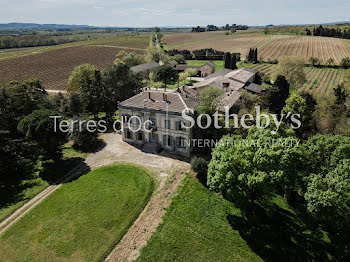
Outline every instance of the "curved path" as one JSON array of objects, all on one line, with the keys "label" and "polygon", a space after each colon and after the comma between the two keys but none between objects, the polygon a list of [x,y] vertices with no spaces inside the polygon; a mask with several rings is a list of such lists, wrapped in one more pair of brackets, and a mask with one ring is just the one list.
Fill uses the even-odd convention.
[{"label": "curved path", "polygon": [[81,175],[88,168],[92,170],[104,166],[119,162],[134,164],[148,169],[154,176],[157,181],[158,186],[152,197],[136,221],[130,228],[105,261],[131,261],[137,258],[140,250],[147,242],[149,238],[159,225],[165,212],[165,208],[170,204],[172,198],[185,175],[190,169],[190,165],[185,162],[168,157],[166,154],[161,155],[144,152],[122,141],[121,135],[113,133],[102,134],[103,139],[107,145],[101,150],[88,156],[84,162],[73,169],[59,182],[47,188],[19,209],[8,218],[0,224],[0,234],[22,217],[31,209],[56,190],[64,183],[77,176]]}]

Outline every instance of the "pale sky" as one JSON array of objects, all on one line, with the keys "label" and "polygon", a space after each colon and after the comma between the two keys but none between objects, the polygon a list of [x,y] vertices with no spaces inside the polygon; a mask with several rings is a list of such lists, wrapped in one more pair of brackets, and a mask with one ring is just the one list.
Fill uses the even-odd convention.
[{"label": "pale sky", "polygon": [[80,24],[98,26],[115,26],[142,27],[165,26],[193,26],[198,25],[205,26],[209,24],[221,25],[230,24],[264,25],[269,24],[306,24],[343,21],[350,21],[350,1],[338,0],[253,0],[247,1],[225,0],[175,0],[169,1],[153,0],[38,0],[0,0],[0,23],[17,22],[68,24]]}]

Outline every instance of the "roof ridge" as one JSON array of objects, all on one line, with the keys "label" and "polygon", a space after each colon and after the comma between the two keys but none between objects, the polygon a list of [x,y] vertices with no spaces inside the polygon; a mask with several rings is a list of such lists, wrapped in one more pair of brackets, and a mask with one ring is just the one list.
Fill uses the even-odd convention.
[{"label": "roof ridge", "polygon": [[184,101],[181,95],[182,94],[177,93],[177,94],[179,97],[181,101],[184,105],[186,110],[191,111],[193,111],[189,109],[187,105]]}]

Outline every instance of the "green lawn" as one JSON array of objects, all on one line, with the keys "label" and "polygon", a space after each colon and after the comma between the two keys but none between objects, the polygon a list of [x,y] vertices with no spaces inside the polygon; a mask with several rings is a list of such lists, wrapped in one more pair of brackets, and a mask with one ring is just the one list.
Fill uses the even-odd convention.
[{"label": "green lawn", "polygon": [[19,192],[11,196],[7,196],[7,199],[1,199],[0,209],[0,221],[3,221],[19,208],[21,207],[31,199],[37,195],[49,185],[47,182],[40,178],[38,172],[35,172],[32,177],[22,181],[19,187]]},{"label": "green lawn", "polygon": [[253,68],[254,66],[254,64],[245,62],[246,61],[241,61],[237,63],[237,65],[238,69],[243,68]]},{"label": "green lawn", "polygon": [[65,184],[27,214],[0,236],[0,261],[100,261],[107,256],[138,216],[148,201],[153,191],[153,179],[143,170],[134,166],[122,165],[117,165],[100,168],[84,175],[72,182]]},{"label": "green lawn", "polygon": [[38,194],[48,186],[49,186],[50,181],[54,181],[63,176],[70,170],[74,167],[81,161],[87,157],[88,153],[83,153],[73,149],[71,145],[67,143],[62,148],[63,158],[55,163],[56,162],[50,161],[46,161],[44,162],[39,160],[37,166],[39,171],[34,172],[32,176],[22,181],[17,190],[13,195],[9,196],[3,197],[0,202],[0,221],[5,219],[22,206]]},{"label": "green lawn", "polygon": [[[208,62],[209,62],[209,60],[186,60],[187,65],[200,66]],[[216,65],[216,71],[218,71],[222,69],[223,69],[224,65],[224,61],[220,60],[213,60],[215,61],[210,61],[212,62]]]},{"label": "green lawn", "polygon": [[328,261],[334,260],[331,254],[334,250],[326,232],[322,231],[319,227],[315,227],[311,220],[288,206],[283,197],[276,195],[270,199],[269,203],[265,206],[253,203],[244,215],[231,203],[225,200],[217,194],[210,191],[193,178],[187,177],[182,188],[174,199],[163,218],[163,222],[151,238],[146,246],[141,252],[138,262],[149,261],[216,261],[220,262],[225,261]]},{"label": "green lawn", "polygon": [[147,245],[141,252],[141,255],[137,261],[199,261],[203,262],[208,261],[263,261],[250,248],[237,230],[232,229],[227,218],[228,215],[240,216],[240,211],[234,207],[231,203],[223,199],[218,195],[211,192],[196,180],[188,177],[185,180],[183,187],[179,190],[179,194],[174,199],[163,218],[163,222],[152,236]]}]

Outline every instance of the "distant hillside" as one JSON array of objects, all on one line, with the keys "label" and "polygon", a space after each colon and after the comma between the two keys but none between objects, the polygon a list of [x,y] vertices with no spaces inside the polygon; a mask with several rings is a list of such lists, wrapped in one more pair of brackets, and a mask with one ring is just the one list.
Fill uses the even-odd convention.
[{"label": "distant hillside", "polygon": [[82,29],[91,28],[96,28],[96,27],[85,25],[74,25],[54,24],[46,24],[26,23],[0,23],[0,30],[19,29],[31,30],[48,29],[71,29],[84,28]]},{"label": "distant hillside", "polygon": [[350,21],[340,21],[338,22],[332,22],[326,23],[322,23],[322,25],[337,25],[346,24],[350,24]]}]

